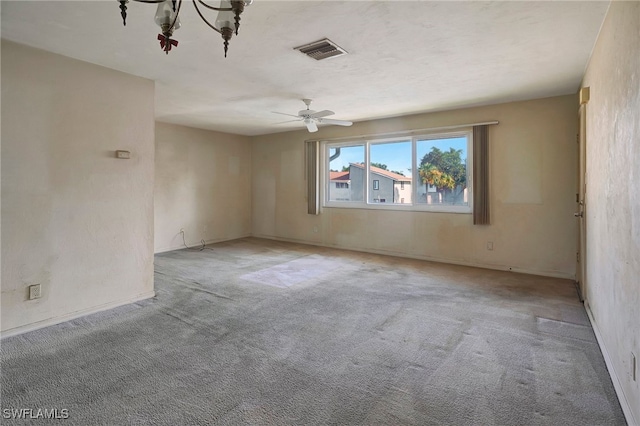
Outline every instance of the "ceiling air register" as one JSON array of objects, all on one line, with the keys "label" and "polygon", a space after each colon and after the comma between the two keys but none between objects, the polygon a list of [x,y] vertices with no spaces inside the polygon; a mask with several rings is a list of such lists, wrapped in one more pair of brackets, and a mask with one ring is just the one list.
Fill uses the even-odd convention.
[{"label": "ceiling air register", "polygon": [[295,48],[293,49],[299,51],[314,59],[319,60],[345,55],[348,53],[336,44],[327,38]]}]

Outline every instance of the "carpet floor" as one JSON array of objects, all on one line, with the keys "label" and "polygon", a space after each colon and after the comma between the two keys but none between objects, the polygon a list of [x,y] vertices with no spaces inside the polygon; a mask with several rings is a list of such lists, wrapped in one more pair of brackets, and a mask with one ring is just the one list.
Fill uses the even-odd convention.
[{"label": "carpet floor", "polygon": [[67,425],[189,425],[193,424],[250,425],[622,425],[626,422],[588,319],[572,281],[249,238],[209,246],[205,251],[182,250],[155,255],[155,298],[2,340],[1,401],[3,424],[13,424],[5,410],[24,408],[68,410]]}]

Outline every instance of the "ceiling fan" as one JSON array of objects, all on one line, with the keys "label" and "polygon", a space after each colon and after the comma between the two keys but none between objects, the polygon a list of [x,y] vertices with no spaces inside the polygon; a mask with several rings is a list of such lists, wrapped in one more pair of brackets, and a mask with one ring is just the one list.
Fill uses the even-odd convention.
[{"label": "ceiling fan", "polygon": [[282,123],[301,121],[305,124],[309,132],[317,132],[318,130],[317,124],[327,124],[345,126],[350,126],[354,123],[348,121],[324,118],[326,117],[335,114],[333,111],[328,110],[318,111],[318,112],[308,109],[312,101],[311,99],[302,99],[306,106],[306,110],[299,110],[298,115],[286,114],[288,113],[275,112],[273,113],[295,117],[296,117],[296,120],[289,120]]}]

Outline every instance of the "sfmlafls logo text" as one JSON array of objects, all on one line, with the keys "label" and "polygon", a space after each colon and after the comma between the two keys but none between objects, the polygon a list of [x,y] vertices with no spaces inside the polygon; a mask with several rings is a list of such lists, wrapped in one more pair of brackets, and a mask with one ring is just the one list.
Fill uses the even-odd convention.
[{"label": "sfmlafls logo text", "polygon": [[6,408],[2,410],[2,418],[7,419],[69,419],[69,410],[65,408],[61,409],[55,408],[48,409],[36,408]]}]

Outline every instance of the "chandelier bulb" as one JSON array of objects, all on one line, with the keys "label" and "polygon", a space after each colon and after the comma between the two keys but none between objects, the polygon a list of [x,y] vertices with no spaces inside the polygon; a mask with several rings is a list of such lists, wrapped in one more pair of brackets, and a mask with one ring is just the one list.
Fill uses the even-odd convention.
[{"label": "chandelier bulb", "polygon": [[[162,28],[163,32],[169,31],[171,36],[173,31],[179,29],[181,25],[179,17],[177,17],[177,11],[174,7],[172,0],[166,0],[158,4],[155,16],[155,20],[156,24]],[[165,31],[165,27],[170,28]]]}]

